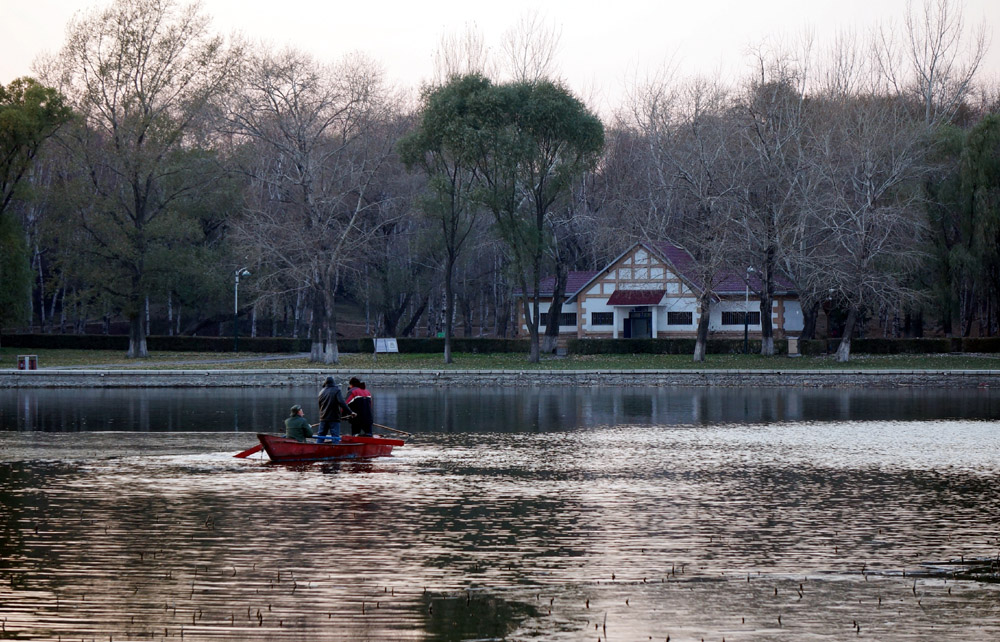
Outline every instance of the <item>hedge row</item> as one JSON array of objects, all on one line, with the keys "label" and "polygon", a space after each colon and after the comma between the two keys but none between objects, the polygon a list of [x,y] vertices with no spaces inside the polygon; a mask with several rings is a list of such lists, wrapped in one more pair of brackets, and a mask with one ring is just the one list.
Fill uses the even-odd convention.
[{"label": "hedge row", "polygon": [[[697,340],[693,339],[572,339],[568,341],[568,352],[574,354],[693,354]],[[705,350],[711,354],[735,354],[744,352],[744,341],[740,339],[710,339]],[[761,343],[759,339],[748,341],[748,351],[752,354],[760,353]],[[775,340],[776,353],[783,354],[787,352],[787,342],[783,340]]]},{"label": "hedge row", "polygon": [[[0,346],[23,349],[67,349],[128,351],[128,336],[119,335],[56,334],[8,334],[0,337]],[[147,339],[147,348],[152,351],[187,352],[233,352],[234,339],[229,337],[150,336]],[[493,339],[489,338],[452,338],[452,351],[458,353],[500,353],[505,352],[528,353],[528,340]],[[288,353],[307,352],[311,349],[309,340],[304,338],[262,337],[240,337],[239,342],[240,351],[263,353]],[[399,338],[397,342],[400,353],[444,353],[444,338]],[[338,339],[338,350],[342,353],[373,352],[373,340],[369,338],[347,339]]]},{"label": "hedge row", "polygon": [[[981,339],[941,338],[892,339],[882,338],[870,338],[868,339],[854,339],[851,343],[851,352],[859,354],[936,354],[958,352],[993,352],[1000,351],[1000,341],[993,338]],[[800,350],[803,354],[816,355],[836,352],[841,339],[829,339],[827,340],[813,340],[800,342]]]},{"label": "hedge row", "polygon": [[[968,353],[1000,353],[1000,336],[987,338],[859,339],[852,340],[851,351],[856,354],[919,354],[963,352]],[[9,334],[0,337],[0,346],[22,349],[70,349],[127,351],[129,337],[122,335],[48,334]],[[572,354],[693,354],[695,339],[569,339],[568,352]],[[232,352],[235,341],[230,337],[150,336],[146,339],[148,349],[154,351],[187,352]],[[452,338],[452,352],[457,353],[528,353],[529,347],[528,339],[464,338]],[[310,340],[278,337],[239,338],[240,351],[263,353],[286,353],[309,352]],[[400,353],[440,354],[444,349],[444,338],[398,338],[397,343]],[[839,339],[799,341],[799,350],[804,355],[818,355],[835,352],[839,344]],[[743,352],[743,339],[709,339],[706,352],[713,354],[737,354]],[[337,340],[340,353],[373,353],[373,340],[369,338]],[[776,353],[787,353],[787,340],[775,340]],[[755,354],[760,352],[760,339],[750,339],[749,352]]]},{"label": "hedge row", "polygon": [[[463,338],[453,337],[451,343],[452,353],[528,353],[530,345],[528,339],[472,338]],[[398,338],[397,343],[401,353],[418,353],[429,354],[444,353],[444,338]],[[367,340],[369,344],[368,351],[371,351],[371,341]]]},{"label": "hedge row", "polygon": [[[11,334],[0,337],[0,346],[30,349],[58,349],[113,350],[128,351],[129,337],[124,335],[52,334]],[[147,337],[147,349],[155,351],[203,352],[232,352],[234,347],[234,339],[230,337],[164,336],[152,335]],[[309,351],[309,340],[299,339],[263,337],[251,338],[239,338],[239,346],[242,351],[273,353],[288,353]]]}]

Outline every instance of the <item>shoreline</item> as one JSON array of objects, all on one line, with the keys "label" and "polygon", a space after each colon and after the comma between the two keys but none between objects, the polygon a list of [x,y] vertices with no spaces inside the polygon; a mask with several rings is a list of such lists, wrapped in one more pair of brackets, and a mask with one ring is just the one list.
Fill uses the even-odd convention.
[{"label": "shoreline", "polygon": [[377,386],[432,386],[445,387],[453,385],[503,387],[560,386],[590,386],[797,387],[813,388],[848,387],[892,388],[983,388],[1000,387],[1000,370],[730,370],[419,370],[347,369],[159,370],[53,369],[40,370],[0,370],[0,389],[35,388],[113,388],[268,387],[317,386],[328,376],[333,376],[342,386],[350,376],[358,376]]}]

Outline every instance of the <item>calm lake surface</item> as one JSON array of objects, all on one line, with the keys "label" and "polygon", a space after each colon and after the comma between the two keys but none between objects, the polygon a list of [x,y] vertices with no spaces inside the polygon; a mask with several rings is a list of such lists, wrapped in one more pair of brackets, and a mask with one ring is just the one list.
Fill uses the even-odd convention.
[{"label": "calm lake surface", "polygon": [[628,390],[596,387],[551,389],[374,389],[376,422],[414,433],[389,459],[285,467],[231,456],[255,443],[254,432],[276,432],[290,405],[301,402],[314,422],[314,388],[163,390],[0,390],[0,640],[533,640],[1000,640],[1000,584],[982,581],[1000,554],[1000,392],[991,390],[806,390],[645,388]]}]

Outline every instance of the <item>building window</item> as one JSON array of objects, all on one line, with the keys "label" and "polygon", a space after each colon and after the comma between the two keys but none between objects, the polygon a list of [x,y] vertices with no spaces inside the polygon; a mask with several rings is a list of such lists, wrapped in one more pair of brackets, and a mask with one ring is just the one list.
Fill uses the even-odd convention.
[{"label": "building window", "polygon": [[667,311],[667,325],[691,325],[693,322],[693,313],[689,311],[685,312],[681,312]]},{"label": "building window", "polygon": [[[562,313],[559,318],[559,326],[576,326],[577,322],[577,317],[576,313]],[[539,327],[547,327],[548,318],[549,314],[547,313],[542,315],[539,321]]]},{"label": "building window", "polygon": [[747,322],[745,319],[746,312],[740,311],[722,311],[722,325],[737,326],[743,326],[745,322],[749,325],[760,325],[760,311],[749,312],[749,318]]},{"label": "building window", "polygon": [[610,326],[614,324],[614,312],[594,312],[591,316],[591,326]]}]

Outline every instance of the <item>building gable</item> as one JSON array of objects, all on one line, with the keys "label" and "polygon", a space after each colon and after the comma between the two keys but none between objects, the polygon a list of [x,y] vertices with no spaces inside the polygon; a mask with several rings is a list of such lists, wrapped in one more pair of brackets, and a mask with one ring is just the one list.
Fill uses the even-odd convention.
[{"label": "building gable", "polygon": [[652,251],[643,244],[639,243],[632,247],[595,275],[591,281],[580,292],[589,297],[608,297],[617,290],[628,290],[663,289],[669,298],[695,296],[683,276],[657,253]]}]

